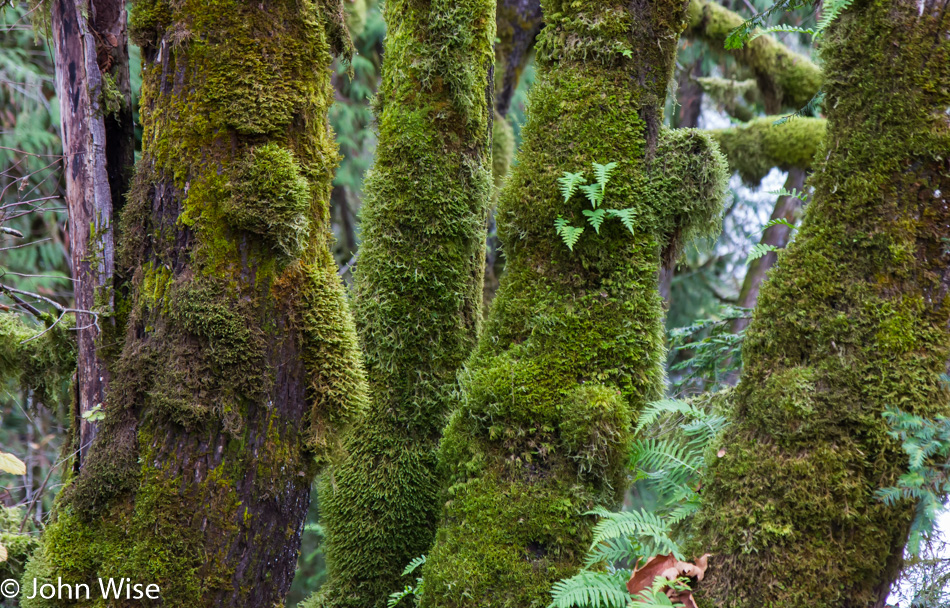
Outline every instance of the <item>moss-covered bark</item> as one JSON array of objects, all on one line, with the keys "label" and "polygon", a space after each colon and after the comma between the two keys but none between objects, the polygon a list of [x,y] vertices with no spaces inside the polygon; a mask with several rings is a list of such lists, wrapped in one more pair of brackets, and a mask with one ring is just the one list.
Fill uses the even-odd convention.
[{"label": "moss-covered bark", "polygon": [[732,170],[737,171],[745,182],[756,185],[774,166],[787,171],[791,169],[811,169],[817,151],[826,134],[826,120],[819,118],[794,118],[782,124],[775,124],[779,116],[765,116],[736,127],[707,131],[718,143]]},{"label": "moss-covered bark", "polygon": [[948,395],[939,378],[948,358],[950,302],[947,298],[950,176],[950,4],[945,0],[859,0],[827,32],[822,51],[827,79],[828,136],[819,157],[822,161],[810,183],[815,189],[799,234],[765,284],[743,348],[744,374],[730,400],[732,424],[722,442],[723,458],[713,458],[704,492],[706,506],[697,520],[701,549],[715,554],[702,586],[706,607],[880,607],[898,570],[913,508],[909,503],[889,508],[873,496],[876,489],[893,484],[907,462],[898,442],[890,437],[881,414],[889,406],[924,416],[946,413]]},{"label": "moss-covered bark", "polygon": [[435,0],[426,4],[408,0],[386,2],[387,34],[378,112],[379,142],[375,164],[367,178],[362,215],[362,246],[354,280],[357,323],[365,355],[372,402],[369,413],[352,434],[347,459],[323,478],[320,496],[330,574],[323,589],[306,603],[310,606],[384,606],[388,595],[402,587],[401,571],[410,560],[426,552],[432,540],[439,507],[435,452],[456,387],[456,374],[474,345],[480,314],[486,214],[491,193],[492,45],[495,34],[494,3],[490,0]]},{"label": "moss-covered bark", "polygon": [[[271,607],[281,602],[292,578],[312,479],[320,464],[329,459],[341,427],[364,406],[365,388],[353,324],[347,313],[345,295],[329,253],[328,198],[337,152],[326,118],[330,102],[330,33],[341,31],[342,8],[303,0],[267,2],[138,0],[131,15],[134,40],[143,47],[143,154],[124,215],[120,264],[132,278],[127,327],[98,436],[81,471],[61,493],[56,514],[24,576],[95,585],[96,577],[124,577],[161,586],[161,606]],[[23,603],[32,607],[53,605],[38,598]],[[95,597],[78,605],[106,605]]]},{"label": "moss-covered bark", "polygon": [[[552,582],[573,572],[589,544],[591,520],[583,514],[596,504],[614,505],[625,485],[623,466],[630,421],[643,403],[662,394],[664,342],[657,274],[663,256],[671,257],[679,244],[698,231],[714,230],[725,188],[725,162],[711,138],[691,130],[661,132],[662,110],[686,7],[680,0],[645,2],[547,0],[544,4],[546,26],[538,41],[538,79],[533,87],[520,161],[502,193],[498,215],[499,230],[509,263],[477,349],[464,372],[462,400],[448,424],[440,450],[451,483],[436,543],[424,568],[424,606],[547,606]],[[636,209],[633,235],[618,223],[605,222],[598,235],[587,229],[571,253],[555,233],[554,221],[560,214],[579,226],[584,220],[579,196],[565,204],[556,181],[564,170],[590,172],[591,162],[619,163],[607,187],[606,206]]]},{"label": "moss-covered bark", "polygon": [[730,32],[743,23],[744,19],[739,15],[727,9],[714,0],[690,0],[688,16],[689,26],[687,35],[705,40],[715,51],[730,54],[753,71],[764,99],[767,111],[775,113],[788,106],[798,109],[808,103],[817,92],[822,82],[820,68],[808,58],[789,49],[768,34],[749,42],[740,50],[725,50],[723,45]]}]

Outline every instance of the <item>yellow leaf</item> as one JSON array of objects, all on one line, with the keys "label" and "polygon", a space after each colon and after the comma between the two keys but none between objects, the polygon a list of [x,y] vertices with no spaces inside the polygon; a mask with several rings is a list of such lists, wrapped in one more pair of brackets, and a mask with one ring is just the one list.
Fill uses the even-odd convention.
[{"label": "yellow leaf", "polygon": [[8,553],[6,548],[2,545],[0,545],[0,562],[2,562],[6,561],[8,557]]},{"label": "yellow leaf", "polygon": [[0,452],[0,471],[16,475],[26,475],[26,467],[22,460],[11,454]]}]

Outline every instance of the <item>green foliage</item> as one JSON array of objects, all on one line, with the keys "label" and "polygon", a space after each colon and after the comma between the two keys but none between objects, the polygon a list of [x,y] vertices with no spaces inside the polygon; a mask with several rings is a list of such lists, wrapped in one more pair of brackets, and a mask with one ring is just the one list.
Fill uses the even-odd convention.
[{"label": "green foliage", "polygon": [[[596,182],[587,185],[583,172],[572,173],[566,171],[557,180],[565,203],[569,203],[571,199],[578,189],[583,190],[592,209],[583,209],[581,212],[598,235],[600,229],[606,217],[616,217],[634,235],[634,227],[635,209],[609,209],[601,208],[606,198],[606,186],[613,171],[617,166],[616,161],[605,164],[594,162],[593,165]],[[554,221],[555,231],[572,253],[585,227],[573,227],[563,216],[558,216]]]},{"label": "green foliage", "polygon": [[[413,597],[417,606],[424,593],[424,579],[420,576],[415,579],[415,584],[407,584],[402,590],[391,593],[387,602],[387,608],[393,608],[401,602],[406,597]],[[402,573],[403,577],[408,576],[414,572],[426,562],[426,556],[422,555],[413,559],[405,568]]]},{"label": "green foliage", "polygon": [[721,307],[715,318],[704,319],[682,328],[673,329],[669,332],[671,351],[692,355],[672,364],[669,370],[677,376],[673,383],[674,390],[678,393],[690,386],[699,386],[713,391],[741,368],[742,350],[744,332],[733,332],[733,325],[736,320],[747,318],[751,314],[751,310],[730,306]]},{"label": "green foliage", "polygon": [[944,511],[950,489],[950,417],[944,416],[928,419],[896,409],[888,409],[882,415],[891,427],[890,435],[901,442],[902,447],[908,458],[908,470],[901,474],[895,485],[877,490],[876,497],[893,507],[905,500],[912,500],[916,507],[907,542],[907,549],[912,556],[919,556],[923,544],[933,541],[938,515]]},{"label": "green foliage", "polygon": [[747,263],[749,263],[768,254],[768,253],[779,250],[776,246],[764,243],[758,243],[753,245],[747,258]]},{"label": "green foliage", "polygon": [[547,608],[572,608],[576,607],[593,608],[625,608],[630,604],[631,598],[625,586],[626,582],[630,576],[630,571],[622,568],[606,572],[582,571],[570,578],[556,582],[551,590],[552,601]]}]

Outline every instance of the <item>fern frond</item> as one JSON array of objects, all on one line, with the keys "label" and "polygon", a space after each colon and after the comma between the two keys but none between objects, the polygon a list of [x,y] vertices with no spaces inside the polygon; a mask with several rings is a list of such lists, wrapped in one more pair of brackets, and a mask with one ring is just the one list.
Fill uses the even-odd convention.
[{"label": "fern frond", "polygon": [[705,412],[686,401],[675,399],[663,399],[648,403],[640,415],[638,423],[635,432],[638,433],[664,415],[680,414],[687,417],[695,418],[704,417]]},{"label": "fern frond", "polygon": [[751,262],[766,255],[770,252],[777,251],[777,247],[769,244],[761,243],[756,243],[752,248],[747,259],[747,263]]},{"label": "fern frond", "polygon": [[610,162],[604,165],[597,163],[593,163],[597,183],[601,186],[601,190],[605,192],[605,188],[612,172],[617,166],[617,162]]},{"label": "fern frond", "polygon": [[402,576],[406,576],[410,574],[416,570],[420,566],[426,563],[426,555],[422,555],[413,559],[406,567],[402,573]]},{"label": "fern frond", "polygon": [[761,27],[776,13],[780,11],[791,11],[804,6],[807,2],[803,0],[779,0],[762,12],[755,15],[730,32],[724,43],[724,48],[728,50],[741,49],[749,39],[756,27]]},{"label": "fern frond", "polygon": [[603,563],[611,565],[621,562],[636,563],[642,549],[639,544],[626,537],[608,538],[602,542],[597,544],[592,547],[585,558],[584,567],[589,568],[596,564]]},{"label": "fern frond", "polygon": [[618,570],[612,573],[582,571],[572,577],[556,582],[552,588],[552,602],[547,608],[625,608],[630,601],[630,596],[626,589],[625,584],[630,575],[630,570]]},{"label": "fern frond", "polygon": [[801,28],[801,27],[784,24],[779,24],[781,25],[772,26],[756,31],[753,35],[749,37],[748,41],[752,41],[761,36],[780,32],[787,33],[800,33],[815,36],[816,32],[810,28]]},{"label": "fern frond", "polygon": [[823,14],[816,27],[817,36],[824,32],[837,17],[852,4],[853,0],[829,0],[823,4]]},{"label": "fern frond", "polygon": [[621,222],[633,235],[634,231],[634,227],[635,209],[607,209],[607,214],[611,216],[620,219]]},{"label": "fern frond", "polygon": [[678,546],[670,536],[671,532],[667,523],[659,516],[643,509],[636,511],[626,511],[615,513],[600,507],[588,513],[600,516],[600,519],[593,529],[593,542],[591,548],[611,538],[626,537],[635,537],[644,547],[645,554],[673,553],[679,557],[680,551]]},{"label": "fern frond", "polygon": [[820,106],[824,99],[824,91],[818,91],[809,101],[805,106],[793,113],[782,117],[774,121],[773,120],[773,125],[781,125],[789,121],[789,120],[807,115],[817,115]]},{"label": "fern frond", "polygon": [[404,589],[400,591],[394,592],[390,595],[387,601],[387,608],[394,608],[404,598],[411,595],[415,595],[415,589],[412,587],[407,585]]},{"label": "fern frond", "polygon": [[596,233],[599,234],[599,228],[605,218],[605,209],[598,209],[593,211],[589,210],[583,210],[582,213],[588,218],[588,222],[594,227]]},{"label": "fern frond", "polygon": [[604,191],[602,186],[598,183],[579,186],[584,191],[591,205],[595,209],[597,209],[604,199]]},{"label": "fern frond", "polygon": [[[768,191],[768,193],[773,195],[780,196],[796,198],[801,201],[805,201],[807,195],[805,193],[794,188],[792,190],[788,190],[783,187],[776,190]],[[780,220],[772,220],[774,223]]]},{"label": "fern frond", "polygon": [[565,171],[561,177],[557,180],[560,187],[560,190],[565,202],[569,201],[576,191],[578,186],[587,183],[583,173],[584,172],[571,173]]},{"label": "fern frond", "polygon": [[779,218],[768,221],[764,226],[762,232],[774,226],[781,225],[788,227],[791,231],[796,229],[795,225],[784,218]]}]

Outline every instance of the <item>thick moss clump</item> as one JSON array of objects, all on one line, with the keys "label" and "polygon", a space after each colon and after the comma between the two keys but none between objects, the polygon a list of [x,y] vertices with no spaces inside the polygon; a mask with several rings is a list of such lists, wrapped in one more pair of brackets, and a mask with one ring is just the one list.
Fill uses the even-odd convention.
[{"label": "thick moss clump", "polygon": [[770,116],[755,119],[746,124],[731,128],[709,131],[710,135],[718,142],[729,163],[731,169],[738,172],[744,181],[750,184],[757,184],[774,166],[786,171],[794,168],[807,170],[811,169],[815,156],[826,133],[826,120],[818,118],[796,118],[780,124],[774,124],[780,117]]},{"label": "thick moss clump", "polygon": [[[538,42],[539,64],[518,164],[505,185],[498,208],[499,233],[507,256],[505,275],[476,350],[462,375],[462,399],[452,416],[441,443],[441,457],[450,485],[436,542],[424,567],[424,606],[547,606],[552,582],[575,573],[590,542],[592,519],[583,514],[596,505],[616,506],[626,482],[623,468],[631,422],[644,403],[662,395],[664,340],[657,276],[663,257],[671,258],[685,238],[716,229],[726,182],[726,162],[711,139],[695,131],[661,131],[662,106],[685,13],[682,2],[653,2],[633,10],[624,2],[543,2],[546,26]],[[589,227],[571,252],[555,232],[554,221],[560,215],[580,227],[588,204],[578,196],[565,204],[556,181],[563,171],[590,171],[591,163],[619,163],[606,188],[606,207],[635,209],[633,234],[618,222],[605,222],[598,234]]]},{"label": "thick moss clump", "polygon": [[32,521],[21,532],[20,528],[25,514],[23,508],[0,506],[0,543],[7,551],[7,559],[0,563],[0,579],[19,579],[23,573],[28,559],[34,550],[38,547],[37,532]]},{"label": "thick moss clump", "polygon": [[488,0],[436,0],[430,3],[395,0],[386,3],[387,35],[378,106],[379,142],[375,163],[367,177],[362,212],[362,244],[354,278],[356,323],[364,350],[371,397],[370,413],[359,422],[346,446],[347,458],[322,478],[320,496],[330,576],[319,594],[307,601],[308,606],[382,607],[391,593],[403,587],[402,571],[408,562],[426,551],[431,544],[440,503],[436,463],[437,443],[456,389],[456,374],[473,347],[480,318],[486,215],[491,195],[491,80],[494,4]]},{"label": "thick moss clump", "polygon": [[[327,248],[331,239],[328,206],[331,178],[338,156],[329,127],[331,43],[341,45],[342,6],[327,1],[291,0],[265,3],[141,0],[132,8],[132,35],[143,47],[143,153],[122,219],[120,268],[131,279],[128,318],[99,434],[82,467],[60,495],[55,514],[29,572],[74,583],[121,576],[161,586],[162,606],[268,608],[281,603],[292,578],[311,484],[319,468],[333,458],[343,430],[367,404],[364,374],[341,282]],[[77,605],[102,605],[94,599]]]},{"label": "thick moss clump", "polygon": [[950,13],[945,2],[862,0],[844,13],[827,32],[822,51],[827,78],[828,134],[812,184],[815,190],[795,242],[782,255],[764,286],[743,347],[744,375],[730,399],[732,424],[722,440],[723,458],[713,458],[704,492],[706,505],[698,517],[697,551],[715,553],[701,587],[706,606],[806,608],[882,606],[899,568],[914,505],[887,506],[873,495],[877,489],[893,484],[907,463],[898,441],[890,437],[882,413],[888,406],[926,417],[947,413],[948,393],[940,379],[950,352],[950,302],[946,290],[950,212],[950,115]]}]

